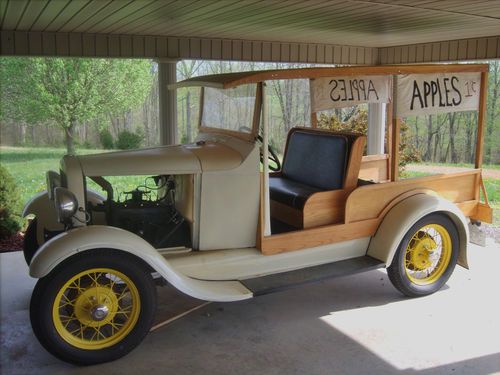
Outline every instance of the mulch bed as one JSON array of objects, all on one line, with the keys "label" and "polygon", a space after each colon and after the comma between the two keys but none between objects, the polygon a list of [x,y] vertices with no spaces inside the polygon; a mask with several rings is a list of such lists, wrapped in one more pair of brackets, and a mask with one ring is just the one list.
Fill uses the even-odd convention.
[{"label": "mulch bed", "polygon": [[20,232],[17,233],[8,238],[2,239],[0,241],[0,253],[17,251],[21,251],[23,248],[24,233]]}]

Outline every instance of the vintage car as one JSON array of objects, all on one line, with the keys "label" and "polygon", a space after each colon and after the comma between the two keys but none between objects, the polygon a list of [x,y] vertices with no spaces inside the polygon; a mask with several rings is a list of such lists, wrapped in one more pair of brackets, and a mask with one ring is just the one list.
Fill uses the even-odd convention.
[{"label": "vintage car", "polygon": [[[295,285],[385,267],[394,286],[408,297],[424,296],[439,290],[452,274],[456,263],[467,268],[468,223],[491,222],[491,214],[481,177],[482,137],[488,65],[422,65],[296,69],[224,74],[194,78],[175,84],[171,88],[201,86],[199,136],[194,143],[81,156],[64,156],[58,172],[47,172],[47,190],[34,197],[26,206],[23,215],[35,215],[25,236],[25,257],[32,277],[39,279],[32,296],[30,311],[32,327],[39,341],[52,354],[73,364],[92,364],[117,359],[136,347],[150,330],[155,313],[157,285],[165,281],[182,292],[201,300],[225,302],[244,300]],[[400,117],[419,112],[472,110],[479,111],[475,168],[468,171],[409,179],[398,179],[398,151]],[[311,91],[311,126],[291,128],[282,161],[269,146],[266,80],[309,79]],[[358,103],[385,104],[388,116],[386,152],[364,156],[366,135],[316,129],[316,111]],[[147,182],[121,199],[117,198],[108,176],[149,176]],[[86,188],[90,180],[102,188],[104,196]]]}]

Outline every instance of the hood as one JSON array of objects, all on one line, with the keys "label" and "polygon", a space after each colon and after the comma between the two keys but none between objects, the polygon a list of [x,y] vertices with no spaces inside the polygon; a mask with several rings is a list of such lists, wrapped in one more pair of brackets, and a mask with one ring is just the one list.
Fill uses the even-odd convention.
[{"label": "hood", "polygon": [[115,176],[138,175],[177,174],[194,174],[206,171],[228,170],[238,167],[242,162],[242,155],[227,145],[214,142],[206,142],[206,143],[166,146],[143,149],[79,156],[78,158],[85,176]]}]

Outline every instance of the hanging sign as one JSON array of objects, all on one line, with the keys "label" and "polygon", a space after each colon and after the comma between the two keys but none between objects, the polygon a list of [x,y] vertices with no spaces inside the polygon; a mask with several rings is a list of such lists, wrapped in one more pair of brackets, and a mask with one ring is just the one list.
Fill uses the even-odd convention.
[{"label": "hanging sign", "polygon": [[386,103],[391,101],[391,76],[386,76],[377,75],[375,76],[342,76],[337,77],[312,79],[310,83],[312,112],[314,112],[336,108],[347,107],[362,103]]},{"label": "hanging sign", "polygon": [[398,117],[405,117],[414,115],[444,113],[473,110],[477,110],[479,105],[480,85],[481,73],[438,73],[434,74],[410,74],[397,77],[397,107],[396,112]]}]

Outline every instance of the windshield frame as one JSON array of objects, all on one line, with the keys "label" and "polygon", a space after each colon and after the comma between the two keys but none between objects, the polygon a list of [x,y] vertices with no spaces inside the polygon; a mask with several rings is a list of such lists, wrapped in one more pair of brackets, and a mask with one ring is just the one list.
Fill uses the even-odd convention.
[{"label": "windshield frame", "polygon": [[251,131],[247,133],[227,129],[205,126],[203,124],[203,116],[206,98],[204,85],[201,87],[200,98],[200,108],[198,129],[200,133],[212,133],[233,136],[246,141],[255,142],[257,137],[259,128],[262,102],[262,89],[263,83],[259,81],[256,85],[254,107],[251,125]]}]

